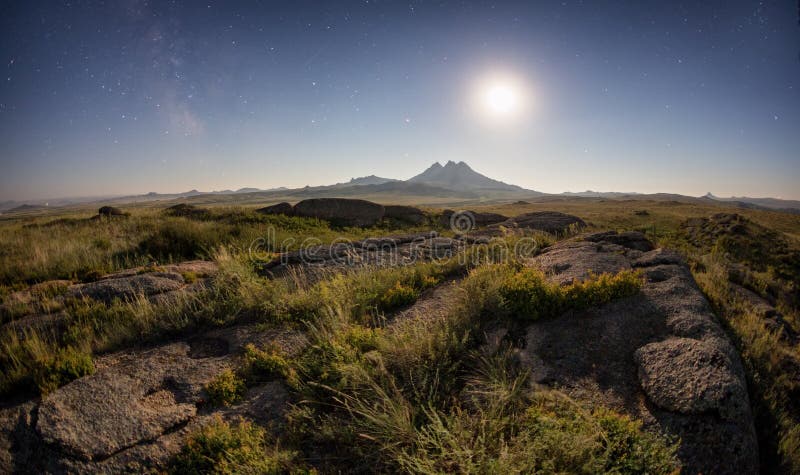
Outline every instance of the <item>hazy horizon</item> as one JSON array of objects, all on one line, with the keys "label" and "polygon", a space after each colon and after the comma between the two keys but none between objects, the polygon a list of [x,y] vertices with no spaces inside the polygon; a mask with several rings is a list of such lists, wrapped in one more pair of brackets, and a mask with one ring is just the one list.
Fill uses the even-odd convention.
[{"label": "hazy horizon", "polygon": [[407,180],[435,162],[462,161],[488,177],[546,193],[605,191],[800,199],[800,33],[796,5],[717,1],[675,6],[662,2],[466,2],[458,3],[318,2],[302,1],[276,6],[244,2],[170,3],[120,0],[57,5],[41,2],[9,2],[0,8],[0,62],[6,69],[0,87],[0,201],[233,189],[329,185],[368,175]]}]

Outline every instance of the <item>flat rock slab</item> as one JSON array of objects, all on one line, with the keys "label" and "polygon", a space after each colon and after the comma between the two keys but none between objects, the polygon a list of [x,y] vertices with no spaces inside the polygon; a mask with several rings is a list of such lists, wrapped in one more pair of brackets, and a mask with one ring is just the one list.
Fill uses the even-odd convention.
[{"label": "flat rock slab", "polygon": [[531,368],[533,383],[561,389],[576,399],[613,408],[643,420],[646,426],[681,440],[678,453],[686,473],[758,473],[758,450],[742,365],[738,354],[721,327],[686,265],[676,253],[660,249],[644,252],[643,236],[610,234],[585,236],[559,243],[529,261],[530,265],[544,269],[553,282],[565,284],[605,272],[613,273],[628,269],[640,269],[645,282],[639,294],[606,305],[535,322],[527,327],[524,348],[518,353],[522,363]]},{"label": "flat rock slab", "polygon": [[190,345],[178,342],[145,354],[134,360],[126,361],[70,383],[44,398],[39,408],[39,415],[36,427],[43,440],[85,460],[103,459],[141,442],[152,440],[181,424],[185,423],[197,413],[196,403],[200,400],[202,386],[209,381],[225,366],[219,359],[196,359],[189,356]]},{"label": "flat rock slab", "polygon": [[169,272],[157,272],[117,278],[100,280],[95,282],[71,286],[67,292],[66,296],[75,298],[86,297],[108,303],[116,299],[125,300],[133,298],[139,295],[150,296],[180,290],[186,285],[182,274]]}]

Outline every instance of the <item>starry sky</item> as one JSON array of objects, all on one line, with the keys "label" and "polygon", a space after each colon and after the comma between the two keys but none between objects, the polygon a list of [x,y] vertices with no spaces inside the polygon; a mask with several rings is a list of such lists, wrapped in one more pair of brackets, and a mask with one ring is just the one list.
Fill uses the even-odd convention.
[{"label": "starry sky", "polygon": [[[0,200],[143,193],[330,184],[369,174],[406,179],[437,161],[462,160],[490,177],[544,192],[596,190],[800,198],[800,29],[797,2],[713,0],[699,2],[633,1],[317,1],[72,1],[0,0]],[[475,116],[470,100],[477,80],[498,72],[516,77],[529,96],[529,107],[511,123],[491,124]]]}]

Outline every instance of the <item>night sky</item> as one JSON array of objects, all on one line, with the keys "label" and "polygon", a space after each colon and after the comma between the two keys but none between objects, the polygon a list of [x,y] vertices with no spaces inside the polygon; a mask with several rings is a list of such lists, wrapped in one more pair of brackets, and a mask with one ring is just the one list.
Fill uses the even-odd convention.
[{"label": "night sky", "polygon": [[[796,1],[757,2],[728,0],[693,2],[640,1],[408,2],[380,1],[344,2],[56,1],[0,0],[0,200],[76,196],[330,184],[369,174],[406,179],[436,161],[463,160],[487,176],[545,192],[594,190],[761,196],[800,199],[800,32]],[[512,120],[493,120],[476,112],[473,97],[480,81],[495,74],[513,78],[527,99],[527,107]]]}]

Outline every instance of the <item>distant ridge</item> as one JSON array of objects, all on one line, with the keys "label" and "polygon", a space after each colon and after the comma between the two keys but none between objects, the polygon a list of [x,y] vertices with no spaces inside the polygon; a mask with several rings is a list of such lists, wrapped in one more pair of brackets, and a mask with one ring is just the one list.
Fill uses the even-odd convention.
[{"label": "distant ridge", "polygon": [[422,173],[411,178],[407,181],[411,183],[421,183],[456,190],[478,190],[527,191],[518,186],[507,184],[503,182],[489,178],[475,171],[462,161],[457,162],[449,161],[443,166],[437,161]]},{"label": "distant ridge", "polygon": [[760,208],[793,213],[800,214],[800,201],[794,200],[786,200],[774,198],[731,197],[727,198],[718,197],[709,192],[701,198],[703,199],[737,204],[742,207]]},{"label": "distant ridge", "polygon": [[381,184],[400,181],[400,180],[389,178],[379,177],[373,174],[373,175],[355,178],[351,178],[350,182],[338,184],[340,186],[348,186],[371,185],[379,185]]},{"label": "distant ridge", "polygon": [[455,162],[451,160],[443,164],[435,162],[421,173],[407,180],[401,180],[373,175],[352,178],[348,181],[335,184],[294,188],[281,187],[266,189],[245,187],[234,190],[202,191],[195,189],[180,193],[164,193],[150,192],[145,194],[41,199],[22,202],[13,200],[0,202],[0,214],[34,212],[68,206],[101,203],[105,205],[114,204],[177,201],[220,203],[242,203],[284,200],[294,200],[318,197],[344,197],[368,199],[412,199],[417,203],[462,203],[474,201],[487,202],[508,202],[541,198],[553,200],[565,199],[664,200],[692,203],[717,203],[744,209],[758,209],[800,214],[800,201],[771,198],[759,198],[739,197],[721,198],[709,193],[701,197],[695,197],[668,193],[606,192],[589,190],[556,194],[543,193],[493,179],[475,171],[463,161]]}]

